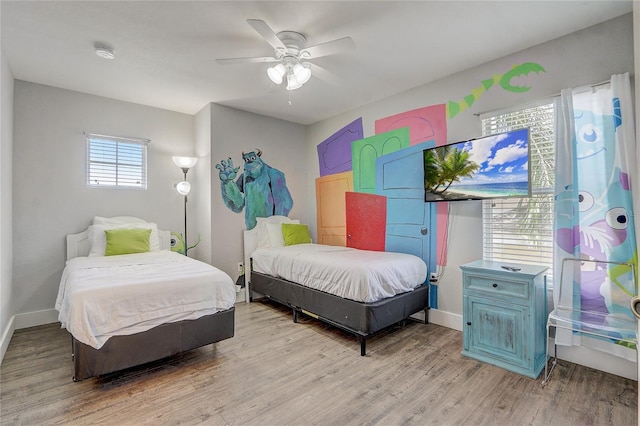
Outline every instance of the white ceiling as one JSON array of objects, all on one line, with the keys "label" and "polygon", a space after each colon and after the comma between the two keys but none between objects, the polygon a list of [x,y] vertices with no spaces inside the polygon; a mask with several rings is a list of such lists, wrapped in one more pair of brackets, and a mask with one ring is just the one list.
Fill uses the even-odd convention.
[{"label": "white ceiling", "polygon": [[[194,114],[211,102],[303,124],[309,124],[575,31],[632,11],[632,1],[304,1],[275,2],[256,1],[1,1],[1,43],[14,78],[190,114]],[[290,30],[306,34],[310,46],[346,36],[351,36],[357,47],[353,53],[318,58],[314,62],[339,78],[331,84],[314,77],[300,89],[289,92],[269,81],[264,63],[221,65],[214,61],[218,58],[273,55],[273,50],[247,22],[249,18],[264,20],[275,32]],[[116,59],[109,61],[94,54],[94,42],[108,43],[116,50]]]}]

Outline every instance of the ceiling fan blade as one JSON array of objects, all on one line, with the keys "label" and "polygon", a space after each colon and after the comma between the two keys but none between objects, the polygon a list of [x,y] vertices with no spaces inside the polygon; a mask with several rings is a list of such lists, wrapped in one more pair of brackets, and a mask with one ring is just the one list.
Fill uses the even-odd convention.
[{"label": "ceiling fan blade", "polygon": [[338,39],[332,41],[304,48],[301,52],[301,57],[310,58],[316,58],[329,55],[347,52],[354,50],[356,47],[351,37],[346,37]]},{"label": "ceiling fan blade", "polygon": [[234,58],[216,59],[216,63],[223,64],[229,64],[250,63],[264,63],[275,62],[280,61],[274,57],[246,57],[244,58]]},{"label": "ceiling fan blade", "polygon": [[312,63],[307,63],[310,68],[313,76],[318,78],[333,86],[339,86],[342,82],[342,80],[334,74],[330,72],[324,68]]},{"label": "ceiling fan blade", "polygon": [[283,42],[278,38],[276,34],[264,21],[255,19],[248,19],[247,22],[276,50],[280,49],[286,51],[287,49]]}]

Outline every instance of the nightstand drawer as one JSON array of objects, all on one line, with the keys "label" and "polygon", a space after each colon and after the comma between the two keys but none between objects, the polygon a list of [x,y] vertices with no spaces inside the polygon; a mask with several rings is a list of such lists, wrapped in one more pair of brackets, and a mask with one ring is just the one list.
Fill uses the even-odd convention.
[{"label": "nightstand drawer", "polygon": [[500,296],[515,297],[527,300],[529,297],[529,286],[528,282],[513,280],[508,281],[497,279],[485,278],[485,277],[469,275],[464,283],[465,289],[483,296]]}]

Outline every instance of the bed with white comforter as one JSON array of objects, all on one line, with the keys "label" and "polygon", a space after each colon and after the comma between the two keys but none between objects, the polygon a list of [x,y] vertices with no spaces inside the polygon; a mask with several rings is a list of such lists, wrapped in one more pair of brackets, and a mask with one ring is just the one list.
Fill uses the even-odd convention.
[{"label": "bed with white comforter", "polygon": [[428,274],[426,263],[423,259],[410,254],[361,250],[345,247],[321,245],[304,242],[287,242],[284,238],[283,224],[300,224],[282,215],[256,219],[258,223],[255,229],[244,231],[245,264],[251,266],[247,283],[247,300],[253,300],[253,295],[264,296],[292,308],[294,323],[299,311],[355,334],[360,342],[362,356],[366,355],[366,339],[379,331],[403,321],[419,311],[424,311],[424,321],[428,321],[428,309],[429,287],[426,282]]},{"label": "bed with white comforter", "polygon": [[157,360],[232,337],[235,324],[235,286],[230,276],[216,267],[171,251],[171,236],[169,231],[158,230],[155,224],[135,217],[122,216],[113,218],[94,217],[93,225],[81,233],[67,235],[67,262],[62,274],[55,306],[59,313],[59,322],[71,335],[74,370],[74,380],[83,380]]},{"label": "bed with white comforter", "polygon": [[362,250],[346,247],[321,245],[313,243],[257,249],[251,254],[253,271],[277,277],[344,298],[362,302],[374,302],[413,290],[426,281],[427,267],[423,260],[411,254]]},{"label": "bed with white comforter", "polygon": [[235,291],[233,283],[228,275],[215,267],[168,250],[152,252],[98,257],[79,257],[69,260],[63,272],[56,302],[60,322],[77,340],[99,350],[111,336],[129,335],[145,331],[161,324],[195,319],[231,308],[235,301]]}]

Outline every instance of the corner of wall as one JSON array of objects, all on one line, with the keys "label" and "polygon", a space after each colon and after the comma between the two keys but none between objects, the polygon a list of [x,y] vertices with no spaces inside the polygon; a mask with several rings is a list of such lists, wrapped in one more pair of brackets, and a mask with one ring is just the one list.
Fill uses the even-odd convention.
[{"label": "corner of wall", "polygon": [[195,139],[194,144],[196,156],[199,158],[198,168],[194,168],[195,186],[195,194],[191,198],[194,202],[196,214],[195,220],[197,233],[201,241],[195,249],[196,258],[207,263],[212,263],[211,209],[211,126],[211,104],[207,104],[195,116],[194,124],[195,128]]},{"label": "corner of wall", "polygon": [[11,339],[15,330],[15,316],[12,316],[9,320],[7,326],[3,332],[0,341],[0,364],[1,364],[5,354],[7,350]]},{"label": "corner of wall", "polygon": [[0,130],[0,259],[0,330],[3,334],[0,343],[0,363],[3,358],[14,330],[13,283],[13,169],[13,138],[14,78],[1,48],[0,49]]}]

